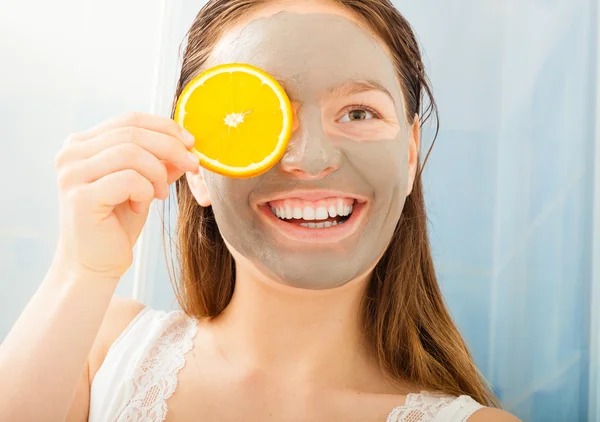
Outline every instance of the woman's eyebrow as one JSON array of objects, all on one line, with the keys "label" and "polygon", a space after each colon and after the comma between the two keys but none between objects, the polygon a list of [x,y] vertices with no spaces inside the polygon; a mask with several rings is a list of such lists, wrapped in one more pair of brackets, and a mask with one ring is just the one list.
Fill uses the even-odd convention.
[{"label": "woman's eyebrow", "polygon": [[329,95],[330,97],[335,98],[357,94],[369,91],[376,90],[383,92],[385,94],[394,102],[394,99],[391,94],[384,86],[377,82],[373,80],[350,80],[330,90]]}]

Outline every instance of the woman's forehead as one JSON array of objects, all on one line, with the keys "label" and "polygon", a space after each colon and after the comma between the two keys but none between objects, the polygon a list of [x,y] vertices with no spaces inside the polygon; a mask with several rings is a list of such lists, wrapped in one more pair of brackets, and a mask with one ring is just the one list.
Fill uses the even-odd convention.
[{"label": "woman's forehead", "polygon": [[385,87],[388,91],[393,92],[398,89],[395,77],[395,69],[383,46],[366,31],[349,18],[337,14],[321,13],[310,13],[306,14],[284,11],[270,16],[260,17],[238,26],[225,34],[217,44],[211,56],[212,64],[239,62],[252,64],[270,73],[278,79],[285,81],[287,86],[305,90],[311,88],[322,90],[329,90],[349,80],[371,80]]}]

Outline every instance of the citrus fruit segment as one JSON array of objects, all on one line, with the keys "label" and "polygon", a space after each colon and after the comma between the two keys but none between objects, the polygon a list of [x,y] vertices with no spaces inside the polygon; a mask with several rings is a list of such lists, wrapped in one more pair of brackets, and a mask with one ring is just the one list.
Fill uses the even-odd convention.
[{"label": "citrus fruit segment", "polygon": [[280,160],[284,153],[291,135],[293,119],[293,114],[290,100],[281,85],[271,76],[262,70],[250,65],[237,63],[216,66],[205,71],[193,79],[183,90],[177,102],[174,116],[174,120],[195,136],[195,146],[190,150],[197,155],[202,166],[214,172],[231,177],[249,177],[258,175],[268,170]]}]

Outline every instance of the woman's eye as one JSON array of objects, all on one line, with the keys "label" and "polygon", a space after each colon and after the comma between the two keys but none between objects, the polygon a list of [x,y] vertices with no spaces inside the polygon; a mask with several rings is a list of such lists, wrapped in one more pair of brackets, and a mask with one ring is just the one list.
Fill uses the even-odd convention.
[{"label": "woman's eye", "polygon": [[362,109],[354,109],[345,114],[338,122],[343,123],[354,121],[367,120],[374,118],[374,114],[368,110]]}]

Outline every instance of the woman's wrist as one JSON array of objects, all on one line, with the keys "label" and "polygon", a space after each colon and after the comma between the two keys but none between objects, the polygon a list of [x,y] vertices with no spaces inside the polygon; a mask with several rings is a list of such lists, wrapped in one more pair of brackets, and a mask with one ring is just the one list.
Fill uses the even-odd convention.
[{"label": "woman's wrist", "polygon": [[52,263],[47,274],[46,279],[60,283],[73,284],[88,283],[90,287],[95,284],[99,284],[105,286],[115,288],[121,277],[108,272],[100,272],[86,268],[82,265],[66,258],[58,253]]}]

